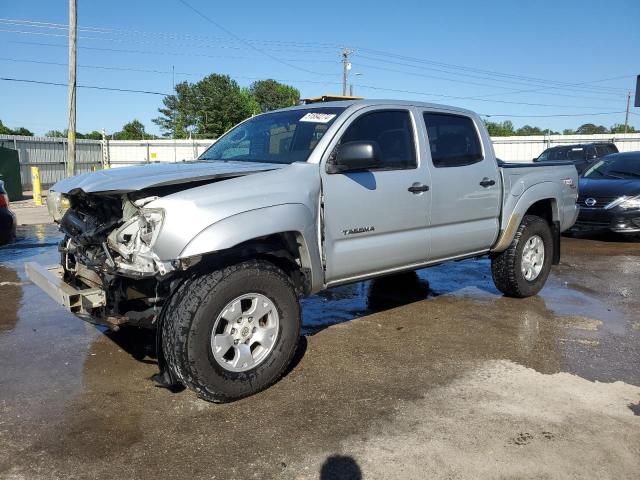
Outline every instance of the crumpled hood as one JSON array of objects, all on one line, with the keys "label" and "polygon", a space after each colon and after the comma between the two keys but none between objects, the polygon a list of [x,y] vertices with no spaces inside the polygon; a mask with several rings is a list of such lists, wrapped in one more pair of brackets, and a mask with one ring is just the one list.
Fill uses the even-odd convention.
[{"label": "crumpled hood", "polygon": [[282,164],[230,161],[197,161],[193,162],[147,164],[139,166],[116,168],[81,174],[58,182],[50,189],[57,192],[68,193],[78,189],[88,193],[104,192],[123,193],[130,192],[152,187],[171,185],[211,179],[228,178],[246,175],[251,173],[282,168]]}]

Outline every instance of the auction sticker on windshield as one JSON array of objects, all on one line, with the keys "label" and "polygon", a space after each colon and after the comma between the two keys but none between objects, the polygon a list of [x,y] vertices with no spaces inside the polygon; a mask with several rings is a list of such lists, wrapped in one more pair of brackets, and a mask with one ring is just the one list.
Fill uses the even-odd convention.
[{"label": "auction sticker on windshield", "polygon": [[310,112],[301,117],[299,121],[302,122],[326,123],[330,121],[335,118],[336,114],[330,114],[314,112]]}]

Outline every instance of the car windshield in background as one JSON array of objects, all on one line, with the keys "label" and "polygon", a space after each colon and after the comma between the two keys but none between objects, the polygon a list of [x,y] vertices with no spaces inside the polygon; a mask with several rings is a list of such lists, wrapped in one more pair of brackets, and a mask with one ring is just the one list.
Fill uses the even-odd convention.
[{"label": "car windshield in background", "polygon": [[541,154],[537,161],[547,161],[580,160],[585,158],[584,147],[563,147],[550,149],[546,151]]},{"label": "car windshield in background", "polygon": [[636,179],[640,178],[640,156],[633,158],[626,156],[616,156],[614,155],[603,159],[594,164],[584,175],[585,178],[590,178],[595,179],[599,178],[614,179]]},{"label": "car windshield in background", "polygon": [[330,107],[323,108],[312,108],[269,113],[252,118],[234,128],[222,137],[200,156],[198,160],[213,161],[239,161],[287,164],[306,161],[319,141],[344,108]]}]

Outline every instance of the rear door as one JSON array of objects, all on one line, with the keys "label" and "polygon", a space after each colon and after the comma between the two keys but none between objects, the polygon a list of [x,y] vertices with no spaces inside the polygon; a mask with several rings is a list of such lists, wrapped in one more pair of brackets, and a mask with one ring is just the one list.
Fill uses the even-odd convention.
[{"label": "rear door", "polygon": [[[464,115],[441,112],[424,111],[422,116],[425,124],[428,140],[428,152],[431,162],[432,192],[431,197],[430,260],[444,259],[488,250],[497,237],[499,229],[499,220],[502,192],[497,163],[491,148],[485,149],[481,140],[480,131],[473,118]],[[489,136],[485,134],[485,142],[490,142]]]},{"label": "rear door", "polygon": [[358,112],[343,125],[328,150],[330,156],[340,143],[356,141],[370,141],[378,143],[382,156],[380,168],[359,172],[330,174],[326,172],[326,158],[322,161],[321,168],[324,208],[324,246],[326,271],[325,278],[327,283],[335,283],[407,266],[426,262],[428,255],[428,219],[430,199],[430,191],[426,189],[430,184],[429,172],[419,152],[419,137],[417,133],[415,113],[410,109],[370,107]]}]

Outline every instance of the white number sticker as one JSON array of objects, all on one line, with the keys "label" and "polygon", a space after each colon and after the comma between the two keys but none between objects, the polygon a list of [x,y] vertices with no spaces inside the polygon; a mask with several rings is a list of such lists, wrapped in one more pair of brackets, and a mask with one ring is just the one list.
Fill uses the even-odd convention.
[{"label": "white number sticker", "polygon": [[336,114],[331,114],[312,112],[304,115],[300,120],[300,122],[326,123],[330,121],[335,118]]}]

